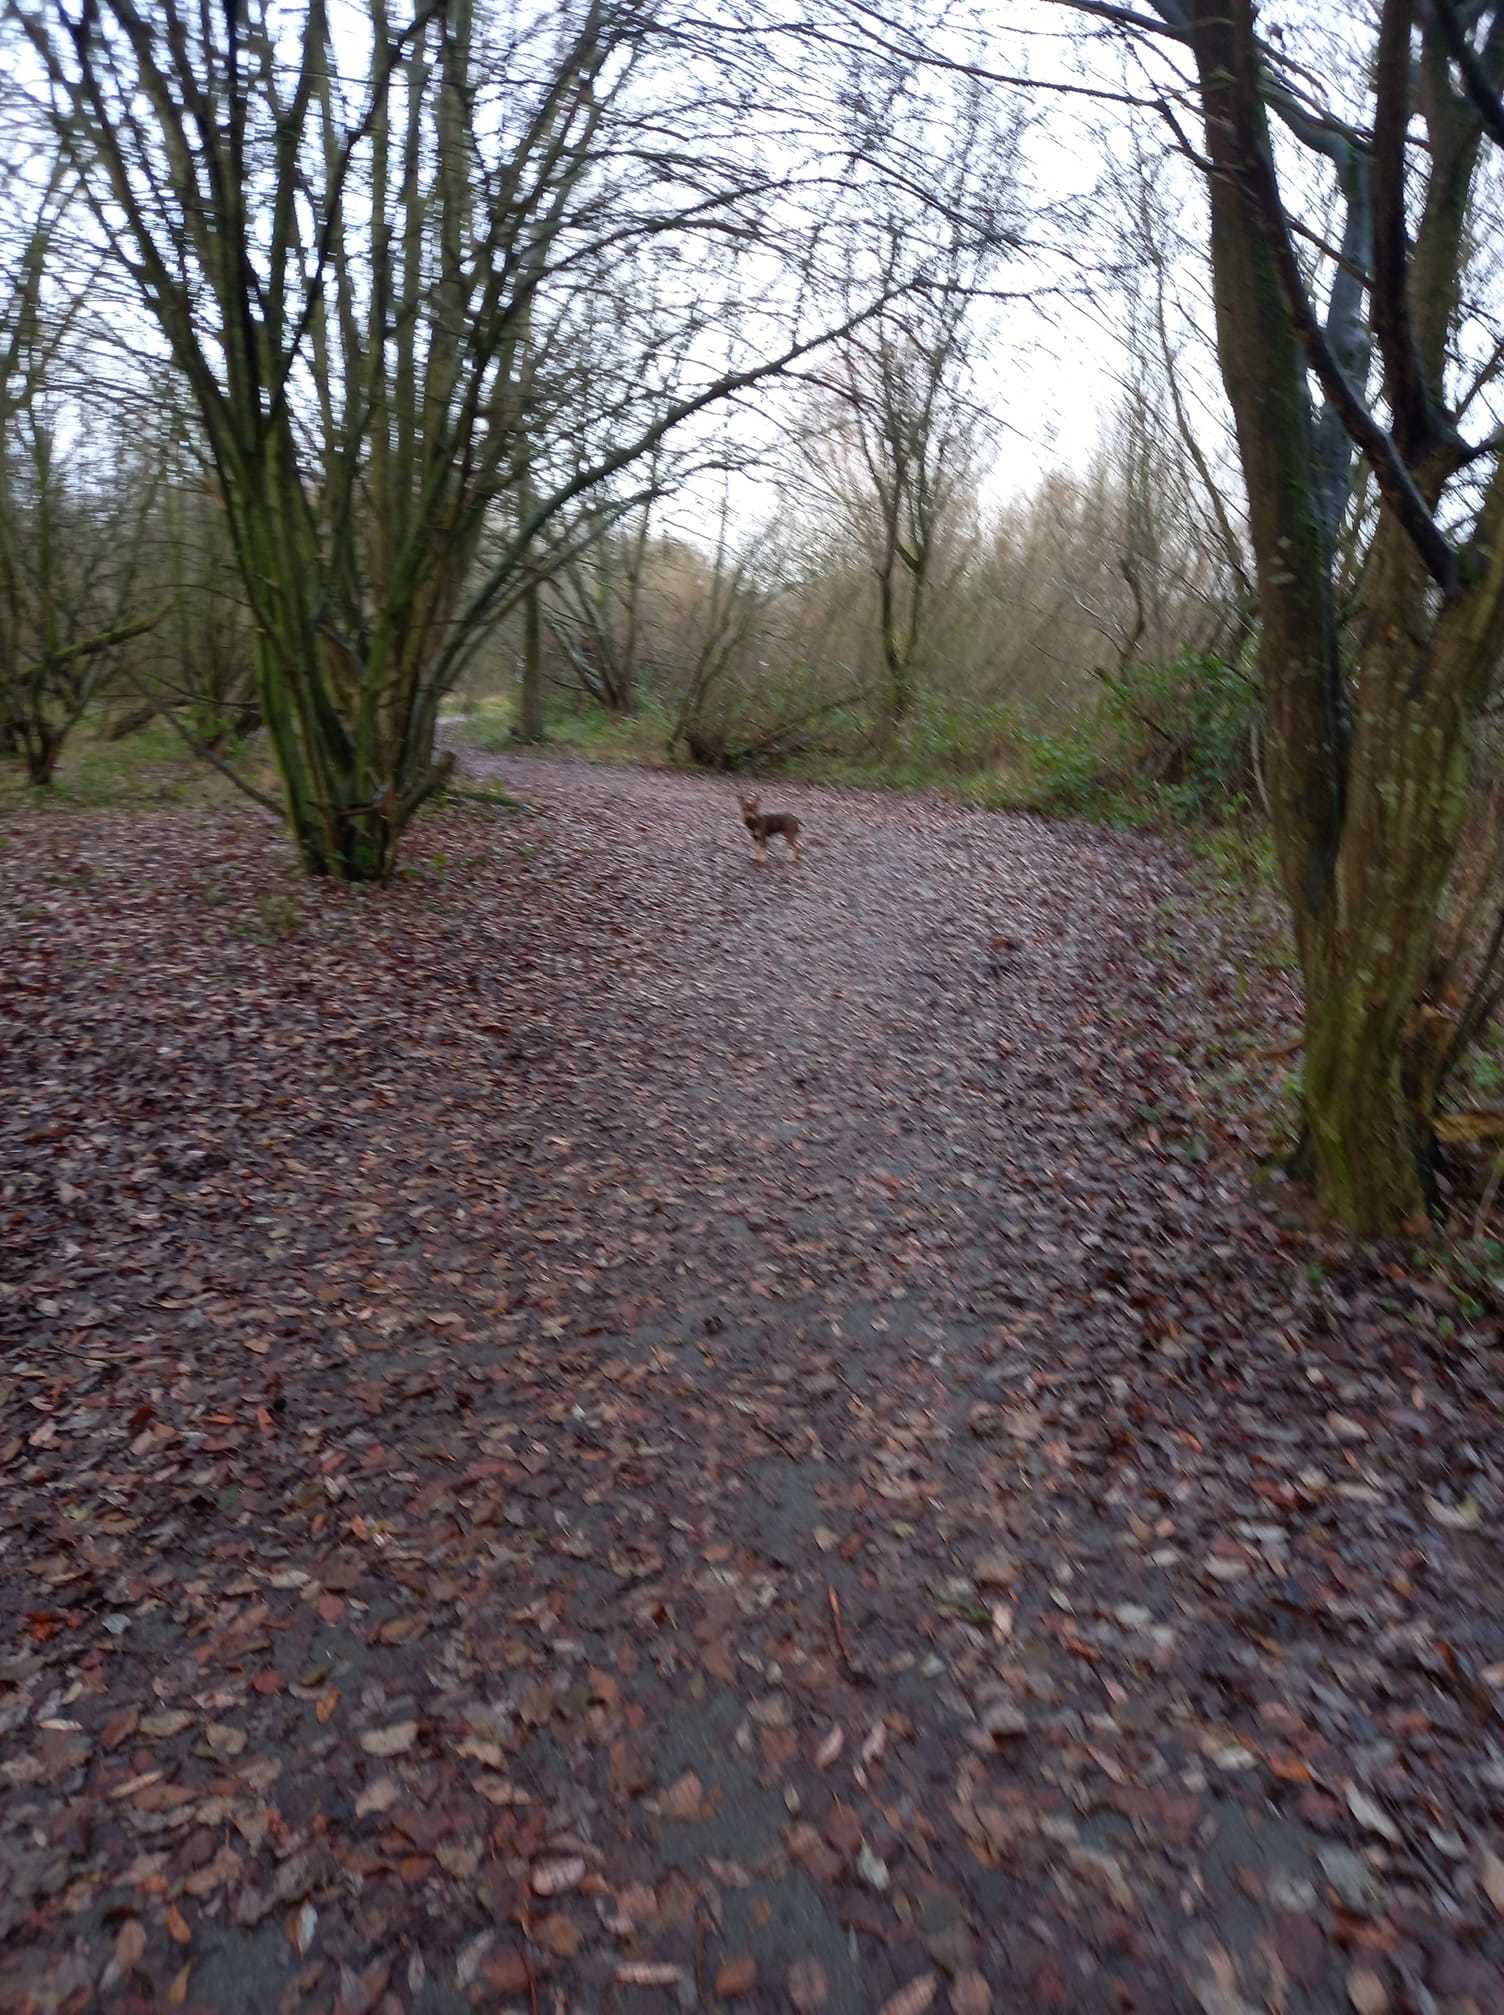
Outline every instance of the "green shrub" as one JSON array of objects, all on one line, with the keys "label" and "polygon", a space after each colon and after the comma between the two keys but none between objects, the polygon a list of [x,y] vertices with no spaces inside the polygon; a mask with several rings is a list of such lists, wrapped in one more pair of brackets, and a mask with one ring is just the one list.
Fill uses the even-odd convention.
[{"label": "green shrub", "polygon": [[1022,747],[1030,786],[1026,796],[1034,808],[1060,816],[1089,816],[1102,810],[1116,790],[1120,779],[1106,765],[1100,736],[1086,723],[1066,736],[1024,736]]},{"label": "green shrub", "polygon": [[993,699],[926,693],[898,737],[898,745],[908,759],[924,770],[938,769],[962,774],[993,768],[1017,739],[1016,726],[1008,709]]},{"label": "green shrub", "polygon": [[1243,668],[1219,658],[1186,653],[1163,665],[1136,665],[1105,679],[1098,703],[1065,737],[1024,737],[1023,748],[1035,784],[1031,800],[1039,810],[1065,815],[1110,816],[1135,822],[1160,820],[1177,824],[1221,823],[1246,813],[1253,787],[1254,732],[1260,700],[1256,680]]}]

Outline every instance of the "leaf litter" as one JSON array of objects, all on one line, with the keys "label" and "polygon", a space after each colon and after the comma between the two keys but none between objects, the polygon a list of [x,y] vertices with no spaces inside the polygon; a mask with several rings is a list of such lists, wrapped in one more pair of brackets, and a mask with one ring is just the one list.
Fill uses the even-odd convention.
[{"label": "leaf litter", "polygon": [[[749,2008],[1489,2008],[1504,1999],[1498,1322],[1399,1253],[1356,1259],[1248,1179],[1271,1118],[1227,1066],[1286,1040],[1293,1003],[1246,928],[1197,906],[1176,850],[1154,839],[789,786],[812,842],[803,869],[751,866],[727,787],[704,780],[475,757],[543,809],[501,821],[444,812],[416,829],[411,877],[380,893],[298,885],[265,826],[223,813],[13,819],[0,904],[5,1002],[0,1560],[12,1630],[0,1653],[0,2006],[26,2014],[107,2006],[341,2011],[683,2003],[717,1990]],[[297,888],[293,933],[269,942],[257,896]]]}]

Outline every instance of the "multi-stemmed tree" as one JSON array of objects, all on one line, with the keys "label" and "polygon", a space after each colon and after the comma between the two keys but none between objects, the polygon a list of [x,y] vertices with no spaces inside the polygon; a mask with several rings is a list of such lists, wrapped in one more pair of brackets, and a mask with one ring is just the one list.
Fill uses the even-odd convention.
[{"label": "multi-stemmed tree", "polygon": [[[1395,0],[1287,17],[1265,36],[1253,0],[1055,0],[1060,19],[1084,17],[1127,52],[1132,70],[1114,95],[1146,109],[1202,175],[1209,200],[1216,343],[1247,493],[1274,829],[1305,982],[1304,1154],[1330,1212],[1361,1232],[1392,1232],[1425,1218],[1442,1090],[1500,1001],[1500,893],[1480,900],[1497,835],[1477,832],[1476,748],[1504,655],[1504,440],[1495,403],[1504,338],[1498,268],[1504,102],[1504,6],[1497,0]],[[1350,565],[1355,493],[1367,486],[1378,501],[1361,567]]]},{"label": "multi-stemmed tree", "polygon": [[[842,99],[803,61],[784,70],[703,19],[624,0],[358,0],[236,0],[211,10],[175,0],[13,0],[13,12],[44,72],[53,121],[93,216],[95,245],[109,249],[193,401],[256,626],[260,708],[283,781],[288,819],[308,870],[362,880],[389,874],[403,827],[445,774],[432,749],[437,708],[487,627],[536,583],[541,533],[577,500],[645,455],[681,420],[807,353],[903,281],[868,260],[861,300],[830,308],[829,270],[858,271],[841,219],[860,214],[867,169],[839,151]],[[780,124],[771,135],[761,93],[777,99]],[[669,383],[654,366],[670,354],[683,365]]]}]

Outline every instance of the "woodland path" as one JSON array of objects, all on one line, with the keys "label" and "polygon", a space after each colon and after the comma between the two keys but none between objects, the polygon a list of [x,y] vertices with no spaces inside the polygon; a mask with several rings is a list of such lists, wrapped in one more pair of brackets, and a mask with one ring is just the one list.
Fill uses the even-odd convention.
[{"label": "woodland path", "polygon": [[415,880],[384,896],[290,889],[259,826],[223,816],[31,823],[7,857],[1,1201],[11,1262],[0,1312],[0,2009],[380,2010],[935,2009],[1488,2011],[1503,2008],[1499,1366],[1489,1325],[1395,1264],[1347,1267],[1249,1196],[1249,1159],[1202,1089],[1240,1030],[1272,1047],[1289,1003],[1189,901],[1180,864],[1160,842],[895,799],[785,786],[764,795],[806,820],[807,862],[753,867],[729,785],[681,776],[469,755],[536,809],[508,819],[446,815],[414,837]]}]

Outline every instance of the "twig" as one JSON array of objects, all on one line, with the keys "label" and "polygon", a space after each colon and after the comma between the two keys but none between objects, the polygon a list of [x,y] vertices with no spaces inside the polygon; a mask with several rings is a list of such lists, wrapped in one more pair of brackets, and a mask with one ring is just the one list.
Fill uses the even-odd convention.
[{"label": "twig", "polygon": [[850,1678],[861,1684],[867,1684],[868,1675],[852,1657],[845,1638],[839,1600],[833,1584],[827,1583],[827,1593],[831,1616],[834,1642],[842,1665]]},{"label": "twig", "polygon": [[778,1431],[772,1428],[759,1418],[754,1418],[754,1425],[757,1430],[792,1461],[800,1461],[800,1455]]}]

